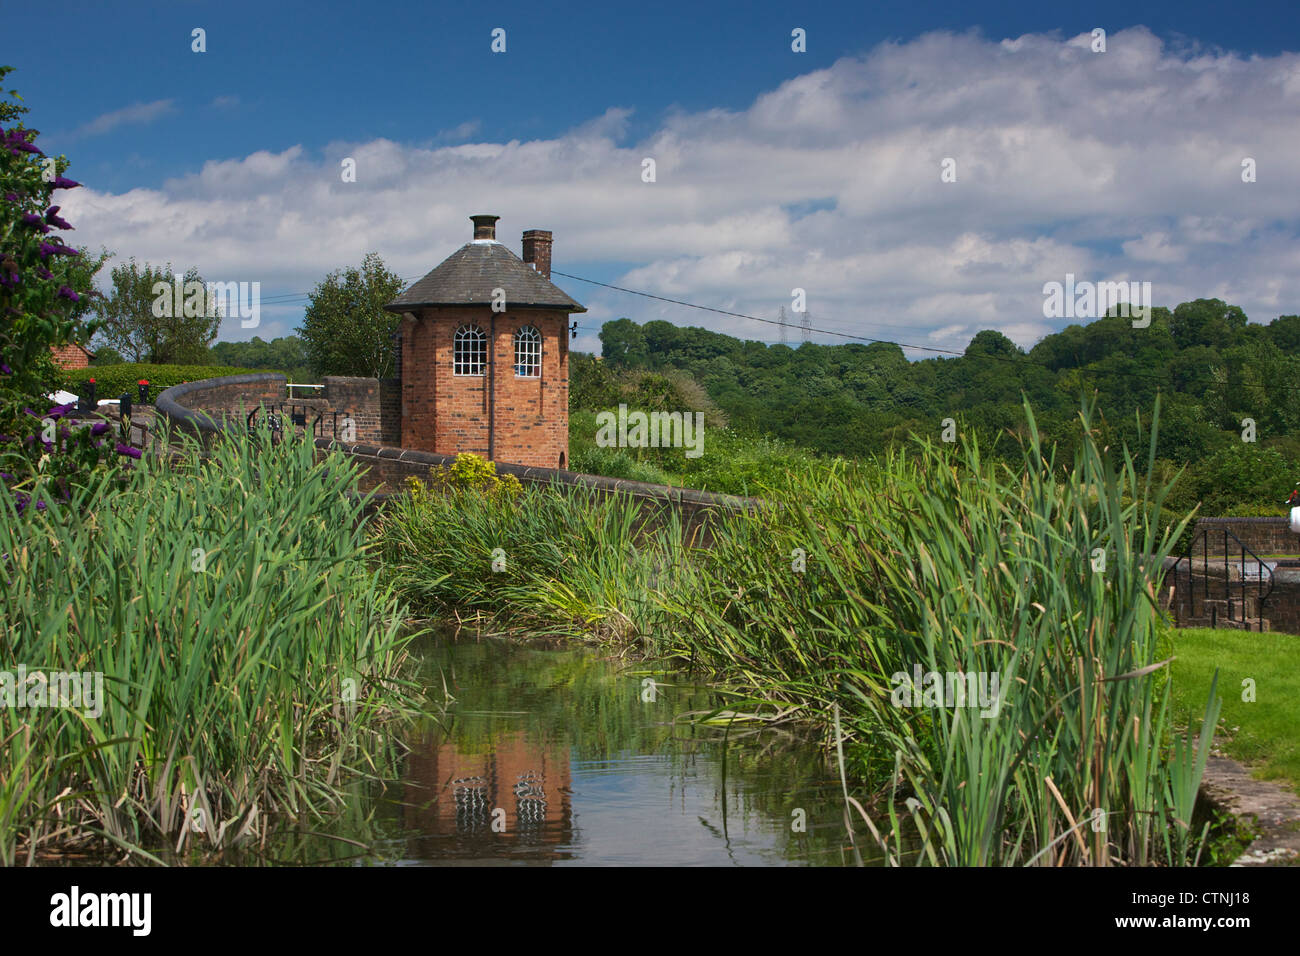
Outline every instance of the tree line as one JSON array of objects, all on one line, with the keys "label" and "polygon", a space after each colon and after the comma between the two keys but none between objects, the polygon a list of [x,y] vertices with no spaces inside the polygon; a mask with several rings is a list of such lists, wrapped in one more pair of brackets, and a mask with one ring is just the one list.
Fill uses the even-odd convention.
[{"label": "tree line", "polygon": [[908,361],[902,348],[891,343],[784,346],[658,321],[639,324],[627,318],[605,323],[600,334],[603,362],[612,370],[682,371],[695,379],[738,429],[775,437],[826,454],[865,458],[916,435],[942,441],[946,424],[979,436],[997,456],[1013,457],[1015,437],[1028,431],[1021,396],[1031,401],[1039,430],[1065,450],[1075,444],[1081,400],[1095,402],[1097,429],[1106,445],[1137,444],[1140,430],[1148,426],[1159,395],[1161,411],[1157,454],[1165,471],[1187,470],[1179,494],[1215,509],[1277,511],[1275,504],[1300,476],[1300,315],[1283,315],[1266,324],[1248,322],[1243,309],[1216,299],[1202,299],[1153,310],[1149,328],[1134,328],[1131,320],[1113,315],[1046,336],[1026,352],[997,330],[979,331],[961,356]]}]

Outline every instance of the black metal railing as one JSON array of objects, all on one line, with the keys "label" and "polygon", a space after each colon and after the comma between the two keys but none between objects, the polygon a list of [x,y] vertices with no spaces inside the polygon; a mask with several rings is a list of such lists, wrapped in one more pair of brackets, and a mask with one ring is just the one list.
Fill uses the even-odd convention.
[{"label": "black metal railing", "polygon": [[[350,413],[343,411],[328,411],[294,403],[280,402],[262,405],[249,412],[246,418],[246,426],[250,436],[263,423],[270,429],[272,443],[278,443],[286,430],[291,428],[305,431],[309,428],[313,438],[329,437],[339,441],[341,432],[340,423],[350,421]],[[344,434],[344,440],[355,440]],[[347,432],[346,423],[342,430]]]},{"label": "black metal railing", "polygon": [[[1264,607],[1274,588],[1273,568],[1226,528],[1219,530],[1204,530],[1196,534],[1171,569],[1177,597],[1188,619],[1209,617],[1210,627],[1218,627],[1220,620],[1243,625],[1249,630],[1251,620],[1257,621],[1260,632],[1264,629]],[[1216,544],[1222,536],[1222,550],[1211,552],[1211,543]],[[1183,588],[1179,579],[1185,571],[1187,587]],[[1198,597],[1202,613],[1197,614]]]}]

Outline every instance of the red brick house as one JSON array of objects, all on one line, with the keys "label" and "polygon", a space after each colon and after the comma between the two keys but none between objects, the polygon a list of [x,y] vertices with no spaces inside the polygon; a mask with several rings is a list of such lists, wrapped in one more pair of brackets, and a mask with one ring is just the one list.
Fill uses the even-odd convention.
[{"label": "red brick house", "polygon": [[76,369],[87,368],[95,355],[79,344],[71,343],[58,347],[52,347],[51,351],[55,363],[67,369]]},{"label": "red brick house", "polygon": [[499,462],[554,468],[568,467],[568,363],[569,315],[587,310],[550,282],[552,233],[540,229],[523,232],[521,259],[495,239],[496,215],[475,215],[473,239],[384,307],[403,316],[398,342],[402,447],[446,454],[472,452]]}]

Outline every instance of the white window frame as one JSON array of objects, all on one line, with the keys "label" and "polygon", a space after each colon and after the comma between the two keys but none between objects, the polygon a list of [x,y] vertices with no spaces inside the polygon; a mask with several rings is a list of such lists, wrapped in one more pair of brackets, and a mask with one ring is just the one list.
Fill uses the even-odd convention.
[{"label": "white window frame", "polygon": [[535,326],[525,325],[516,330],[514,337],[514,369],[517,378],[541,378],[543,336]]},{"label": "white window frame", "polygon": [[459,377],[482,377],[486,374],[487,354],[487,337],[482,328],[473,323],[459,326],[454,335],[453,346],[453,375]]}]

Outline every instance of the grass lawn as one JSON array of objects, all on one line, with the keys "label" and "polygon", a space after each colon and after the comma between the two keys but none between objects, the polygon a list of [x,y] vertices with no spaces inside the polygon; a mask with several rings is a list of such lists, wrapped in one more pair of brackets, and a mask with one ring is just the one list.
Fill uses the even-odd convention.
[{"label": "grass lawn", "polygon": [[[1176,660],[1172,663],[1174,716],[1181,723],[1190,713],[1195,719],[1204,712],[1206,696],[1216,666],[1220,670],[1219,691],[1224,703],[1215,743],[1227,755],[1252,765],[1261,779],[1282,779],[1300,794],[1300,637],[1286,634],[1246,632],[1235,629],[1175,629],[1172,636]],[[1254,680],[1254,702],[1242,701],[1247,677]]]}]

